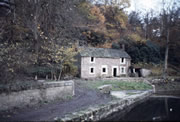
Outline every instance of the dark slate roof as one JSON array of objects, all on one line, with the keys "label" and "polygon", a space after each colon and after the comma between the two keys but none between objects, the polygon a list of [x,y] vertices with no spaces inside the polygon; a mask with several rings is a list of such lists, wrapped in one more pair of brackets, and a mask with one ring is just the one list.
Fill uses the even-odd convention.
[{"label": "dark slate roof", "polygon": [[92,57],[107,58],[127,58],[131,59],[131,58],[126,51],[122,50],[118,49],[120,50],[115,49],[101,48],[85,48],[80,51],[80,55],[83,57]]}]

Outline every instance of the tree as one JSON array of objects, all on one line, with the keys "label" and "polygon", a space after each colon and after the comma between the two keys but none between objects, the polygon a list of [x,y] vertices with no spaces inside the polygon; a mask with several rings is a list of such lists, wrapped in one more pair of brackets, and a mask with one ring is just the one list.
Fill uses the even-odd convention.
[{"label": "tree", "polygon": [[[168,62],[169,52],[170,36],[170,31],[172,24],[172,14],[174,6],[175,1],[171,1],[170,3],[166,3],[166,5],[164,0],[162,0],[163,9],[162,12],[163,10],[162,17],[162,33],[163,31],[165,35],[164,35],[166,38],[166,46],[165,55],[164,64],[164,68],[163,75],[164,79],[166,79],[168,74]],[[165,5],[167,6],[165,9]]]},{"label": "tree", "polygon": [[9,13],[11,12],[11,5],[14,5],[8,1],[10,0],[0,0],[0,15],[1,17],[5,16]]},{"label": "tree", "polygon": [[[60,70],[60,60],[56,64],[56,58],[50,57],[53,60],[49,61],[46,56],[53,54],[54,56],[58,55],[53,53],[63,52],[66,58],[62,63],[62,67],[65,65],[69,65],[69,66],[73,64],[70,57],[72,53],[67,51],[71,50],[71,46],[80,39],[80,30],[73,26],[78,22],[81,22],[81,17],[78,12],[77,7],[78,4],[81,0],[66,1],[62,0],[30,0],[26,1],[18,0],[12,0],[15,7],[10,14],[0,19],[0,70],[2,71],[0,74],[1,81],[7,82],[12,80],[20,74],[24,75],[29,74],[33,75],[30,72],[31,67],[35,67],[35,74],[43,68],[43,70],[50,68],[48,64],[49,63],[55,67],[55,64]],[[53,45],[62,51],[58,50],[51,45]],[[51,68],[49,71],[56,69]],[[15,77],[9,77],[13,75]],[[0,10],[2,7],[0,5]],[[64,52],[62,49],[63,46]],[[2,0],[0,1],[2,4]]]}]

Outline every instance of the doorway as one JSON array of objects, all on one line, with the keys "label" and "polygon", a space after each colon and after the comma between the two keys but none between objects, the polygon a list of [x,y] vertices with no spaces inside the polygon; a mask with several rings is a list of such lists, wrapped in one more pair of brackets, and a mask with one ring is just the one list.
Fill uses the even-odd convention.
[{"label": "doorway", "polygon": [[119,68],[113,67],[113,77],[117,77],[117,69]]}]

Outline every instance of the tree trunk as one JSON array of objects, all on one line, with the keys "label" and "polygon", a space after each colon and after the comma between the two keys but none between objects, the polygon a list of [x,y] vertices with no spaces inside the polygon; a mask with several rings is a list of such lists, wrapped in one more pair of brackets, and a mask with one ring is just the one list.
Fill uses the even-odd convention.
[{"label": "tree trunk", "polygon": [[46,75],[46,80],[48,80],[48,75]]},{"label": "tree trunk", "polygon": [[38,76],[36,74],[35,76],[35,80],[38,80]]},{"label": "tree trunk", "polygon": [[51,70],[51,80],[53,80],[53,72]]},{"label": "tree trunk", "polygon": [[167,38],[166,47],[165,56],[164,65],[164,69],[163,78],[166,79],[168,75],[168,70],[167,72],[168,68],[168,60],[169,46],[169,28],[167,31]]},{"label": "tree trunk", "polygon": [[57,77],[54,73],[54,77],[55,81],[57,81]]},{"label": "tree trunk", "polygon": [[60,80],[61,79],[62,71],[63,68],[61,66],[59,75],[58,80]]}]

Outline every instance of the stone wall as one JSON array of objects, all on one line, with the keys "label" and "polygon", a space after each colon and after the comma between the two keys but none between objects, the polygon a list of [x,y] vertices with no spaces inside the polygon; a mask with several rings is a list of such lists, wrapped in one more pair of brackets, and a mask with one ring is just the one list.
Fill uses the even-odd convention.
[{"label": "stone wall", "polygon": [[63,118],[54,118],[54,120],[63,121],[96,121],[107,120],[111,121],[108,119],[116,113],[121,113],[122,116],[132,109],[135,105],[139,104],[145,100],[149,98],[149,97],[152,93],[152,91],[147,91],[140,94],[136,95],[133,97],[127,97],[123,99],[113,100],[115,101],[110,102],[105,105],[101,105],[90,107],[84,110],[77,112],[72,113],[67,115]]},{"label": "stone wall", "polygon": [[7,94],[6,93],[0,94],[0,111],[5,110],[12,109],[16,107],[17,108],[19,108],[27,106],[27,105],[30,106],[37,104],[41,102],[47,102],[52,101],[56,99],[63,99],[67,97],[75,95],[74,94],[74,81],[61,81],[57,82],[47,82],[43,83],[43,88],[40,89],[28,90],[17,92],[15,92]]},{"label": "stone wall", "polygon": [[169,95],[167,94],[172,95],[180,95],[180,78],[168,78],[167,80],[161,79],[154,79],[151,81],[150,82],[154,85],[155,93],[158,94],[164,94]]},{"label": "stone wall", "polygon": [[[95,58],[95,63],[90,63],[90,58],[92,57],[81,57],[81,78],[95,78],[100,77],[98,78],[103,77],[113,77],[113,72],[112,68],[115,66],[117,66],[118,67],[117,76],[120,76],[120,66],[122,66],[126,67],[126,71],[125,71],[127,75],[127,71],[129,67],[131,64],[131,63],[130,59],[126,59],[126,60],[125,64],[120,64],[120,58],[113,58],[115,59],[109,58]],[[101,73],[102,69],[102,66],[105,65],[107,66],[107,72],[108,70],[107,74],[103,74]],[[90,67],[94,67],[95,69],[95,73],[93,74],[88,73],[90,72]]]}]

